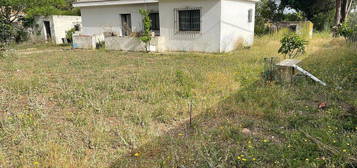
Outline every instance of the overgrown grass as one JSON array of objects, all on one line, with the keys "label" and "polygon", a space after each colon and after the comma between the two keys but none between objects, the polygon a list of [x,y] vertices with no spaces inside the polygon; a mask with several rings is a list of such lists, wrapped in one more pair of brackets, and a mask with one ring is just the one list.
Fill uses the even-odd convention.
[{"label": "overgrown grass", "polygon": [[[267,36],[257,39],[254,47],[225,54],[179,53],[152,54],[98,50],[94,51],[53,49],[47,50],[42,47],[30,52],[20,45],[14,55],[0,59],[0,167],[356,167],[357,125],[356,107],[357,103],[357,58],[356,49],[346,45],[343,40],[330,38],[325,35],[319,35],[310,41],[307,54],[303,58],[302,66],[329,84],[326,88],[303,78],[292,85],[262,82],[263,58],[277,56],[280,36]],[[193,102],[193,124],[189,126],[188,102]],[[319,110],[318,105],[323,102],[327,102],[327,108]],[[251,134],[242,134],[243,127],[250,129]]]}]

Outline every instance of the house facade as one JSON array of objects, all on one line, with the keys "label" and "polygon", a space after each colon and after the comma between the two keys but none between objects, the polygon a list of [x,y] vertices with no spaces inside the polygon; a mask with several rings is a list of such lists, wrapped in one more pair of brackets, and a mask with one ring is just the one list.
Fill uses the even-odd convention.
[{"label": "house facade", "polygon": [[239,45],[249,46],[253,44],[254,34],[255,4],[258,0],[117,0],[78,0],[73,7],[80,7],[82,15],[82,22],[83,28],[79,35],[86,36],[96,36],[108,33],[116,37],[108,37],[110,42],[118,46],[125,45],[121,47],[111,47],[124,50],[138,50],[143,46],[135,47],[128,47],[132,42],[134,46],[141,43],[127,41],[133,39],[134,35],[143,31],[142,17],[139,12],[139,9],[146,9],[150,11],[150,17],[152,21],[152,30],[155,34],[153,50],[160,51],[190,51],[213,52],[226,52],[234,50]]}]

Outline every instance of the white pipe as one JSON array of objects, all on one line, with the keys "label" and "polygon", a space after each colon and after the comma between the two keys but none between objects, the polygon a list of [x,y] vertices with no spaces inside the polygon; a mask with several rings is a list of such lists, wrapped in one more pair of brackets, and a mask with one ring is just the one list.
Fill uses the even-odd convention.
[{"label": "white pipe", "polygon": [[297,69],[297,70],[301,72],[305,75],[309,76],[311,78],[315,81],[323,85],[323,86],[327,86],[327,84],[316,77],[302,68],[296,65],[293,65],[293,67]]}]

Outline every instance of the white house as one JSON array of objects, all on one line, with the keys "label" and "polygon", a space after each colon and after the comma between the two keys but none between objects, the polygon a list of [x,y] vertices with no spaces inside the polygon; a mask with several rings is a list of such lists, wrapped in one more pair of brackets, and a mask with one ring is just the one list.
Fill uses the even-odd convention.
[{"label": "white house", "polygon": [[155,33],[157,37],[153,39],[154,50],[160,51],[192,51],[215,52],[226,52],[234,50],[239,45],[249,46],[253,44],[254,36],[255,8],[255,3],[259,0],[79,0],[72,5],[81,9],[83,29],[79,35],[86,36],[95,36],[110,32],[118,37],[111,37],[105,38],[106,46],[116,44],[110,48],[125,50],[139,50],[142,46],[134,47],[131,45],[141,45],[137,42],[132,42],[131,34],[143,31],[142,17],[139,13],[139,9],[143,8],[149,10],[152,23],[152,29]]},{"label": "white house", "polygon": [[32,31],[32,37],[34,40],[38,40],[49,41],[53,42],[56,44],[62,44],[67,42],[66,35],[66,31],[76,27],[79,29],[81,24],[81,17],[79,16],[72,16],[56,15],[53,15],[49,16],[36,16],[35,19],[35,24]]}]

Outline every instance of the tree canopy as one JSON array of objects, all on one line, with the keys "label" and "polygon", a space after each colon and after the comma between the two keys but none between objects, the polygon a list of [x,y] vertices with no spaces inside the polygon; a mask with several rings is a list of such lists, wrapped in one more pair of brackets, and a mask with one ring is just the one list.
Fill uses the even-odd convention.
[{"label": "tree canopy", "polygon": [[73,9],[71,5],[74,0],[0,0],[0,19],[2,22],[9,23],[9,24],[17,20],[22,16],[23,16],[25,13],[27,17],[31,17],[37,15],[43,15],[62,14],[75,15],[79,14],[79,12]]},{"label": "tree canopy", "polygon": [[281,5],[285,7],[289,7],[298,11],[299,11],[303,12],[304,16],[309,20],[311,20],[318,15],[319,15],[322,13],[327,13],[335,9],[335,1],[337,0],[281,0]]}]

